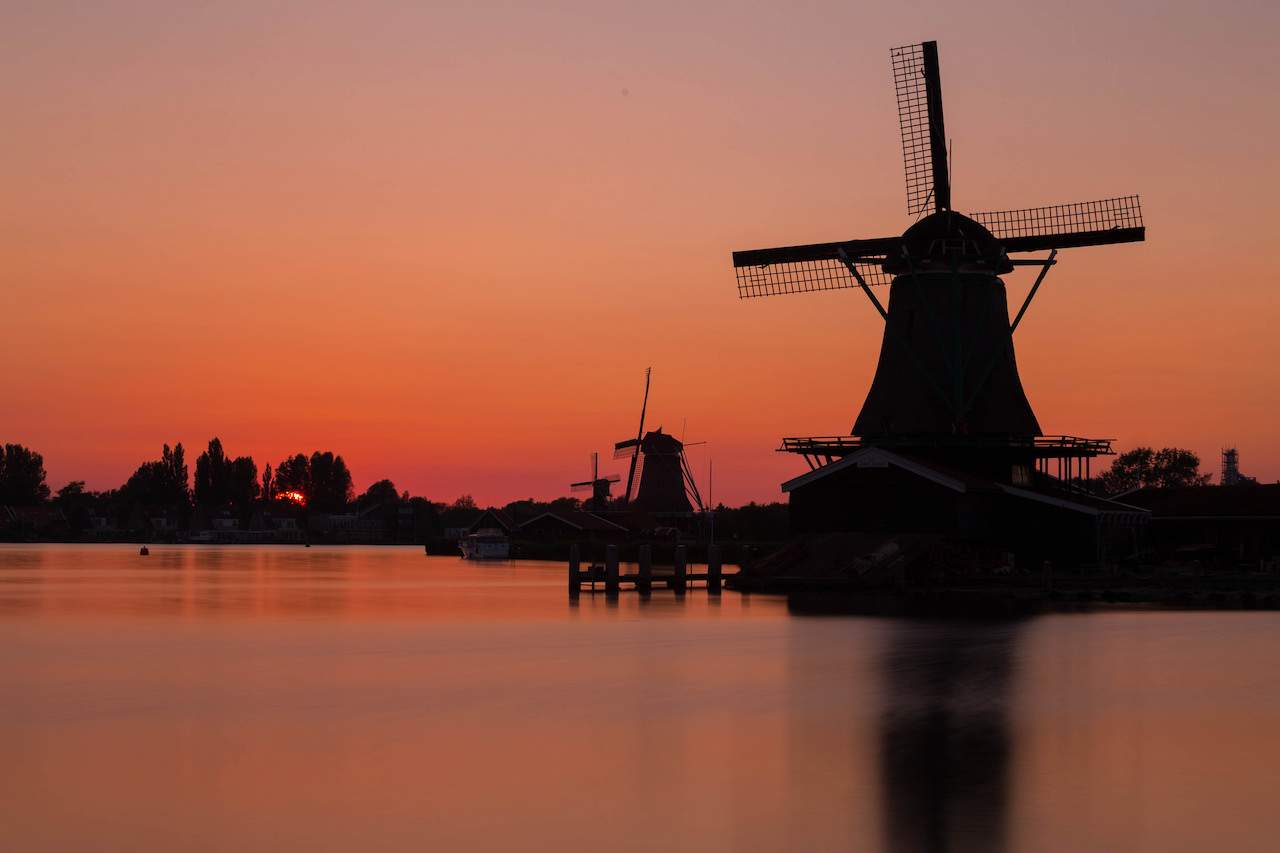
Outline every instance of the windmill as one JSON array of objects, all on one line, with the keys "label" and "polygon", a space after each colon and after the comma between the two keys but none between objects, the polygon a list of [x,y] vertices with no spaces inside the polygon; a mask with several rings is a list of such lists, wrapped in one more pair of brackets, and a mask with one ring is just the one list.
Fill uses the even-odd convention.
[{"label": "windmill", "polygon": [[[782,450],[802,454],[812,469],[869,445],[917,448],[964,447],[971,459],[975,445],[1002,449],[1005,462],[1016,447],[1015,464],[1033,462],[1047,472],[1050,459],[1057,458],[1060,477],[1097,455],[1111,452],[1108,440],[1043,436],[1018,377],[1012,338],[1061,250],[1144,240],[1146,236],[1137,195],[1045,207],[963,214],[953,210],[937,46],[931,41],[893,49],[891,55],[905,165],[908,213],[918,219],[902,235],[733,252],[733,259],[740,298],[847,288],[860,288],[885,324],[876,374],[850,436],[784,439]],[[1038,274],[1011,323],[1002,276],[1021,266],[1039,267]],[[883,306],[871,286],[890,284],[888,307]],[[1040,258],[1010,257],[1034,252],[1048,252]]]},{"label": "windmill", "polygon": [[[645,368],[645,389],[636,437],[615,443],[614,459],[630,459],[626,489],[622,501],[623,505],[660,513],[690,513],[696,507],[702,510],[702,501],[684,452],[685,444],[660,428],[646,433],[644,428],[651,378],[651,368]],[[632,495],[639,471],[638,487]]]},{"label": "windmill", "polygon": [[591,491],[591,497],[586,503],[586,508],[594,511],[605,509],[610,498],[611,486],[620,481],[620,476],[616,474],[611,474],[600,477],[598,467],[598,453],[592,452],[591,476],[589,480],[577,482],[570,484],[571,491],[580,492]]}]

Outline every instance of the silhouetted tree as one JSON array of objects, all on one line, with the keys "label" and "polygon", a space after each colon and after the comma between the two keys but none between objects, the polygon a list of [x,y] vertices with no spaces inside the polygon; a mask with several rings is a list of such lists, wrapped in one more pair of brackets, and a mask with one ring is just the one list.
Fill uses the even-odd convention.
[{"label": "silhouetted tree", "polygon": [[46,483],[46,476],[42,455],[19,444],[7,443],[0,454],[0,505],[30,506],[41,503],[49,498],[49,489]]},{"label": "silhouetted tree", "polygon": [[[393,506],[399,503],[402,499],[393,482],[387,478],[371,484],[357,500],[363,510],[376,505]],[[408,500],[407,491],[404,500]]]},{"label": "silhouetted tree", "polygon": [[232,504],[242,510],[248,507],[258,495],[259,489],[256,465],[251,457],[228,458],[219,439],[215,437],[209,441],[208,449],[197,458],[196,467],[194,495],[197,504],[214,507]]},{"label": "silhouetted tree", "polygon": [[85,481],[71,481],[57,491],[55,500],[61,502],[70,502],[80,498],[85,495]]},{"label": "silhouetted tree", "polygon": [[306,494],[308,505],[320,511],[333,512],[343,510],[352,499],[354,493],[351,476],[342,457],[329,451],[321,452],[315,451],[310,458],[310,492]]},{"label": "silhouetted tree", "polygon": [[227,483],[228,497],[233,504],[242,508],[249,507],[257,497],[259,493],[259,487],[257,467],[252,457],[238,457],[228,463],[227,472]]},{"label": "silhouetted tree", "polygon": [[582,501],[577,498],[569,496],[557,497],[548,503],[547,507],[553,510],[578,510],[582,508]]},{"label": "silhouetted tree", "polygon": [[275,474],[275,492],[295,491],[305,495],[310,494],[310,466],[308,458],[302,453],[279,462]]},{"label": "silhouetted tree", "polygon": [[315,451],[310,458],[301,454],[283,460],[277,465],[274,476],[275,492],[296,491],[304,495],[308,507],[323,512],[336,512],[342,510],[352,500],[354,493],[351,475],[342,457],[329,451]]},{"label": "silhouetted tree", "polygon": [[264,468],[261,483],[261,495],[264,500],[271,501],[275,496],[275,486],[273,478],[273,473],[271,465],[267,464]]},{"label": "silhouetted tree", "polygon": [[197,457],[194,482],[194,498],[197,504],[208,506],[220,506],[226,503],[228,498],[226,478],[226,459],[220,439],[215,437],[208,443],[208,449]]},{"label": "silhouetted tree", "polygon": [[741,507],[729,508],[722,504],[716,507],[714,521],[717,540],[736,540],[746,542],[781,542],[789,537],[789,509],[786,503],[775,503],[759,504],[752,502]]},{"label": "silhouetted tree", "polygon": [[435,507],[436,511],[436,521],[441,529],[467,527],[480,516],[481,512],[470,495],[464,495],[457,499],[451,504],[441,504]]},{"label": "silhouetted tree", "polygon": [[442,528],[438,507],[426,498],[418,497],[409,497],[404,500],[412,507],[414,522],[414,535],[417,540],[424,540],[428,538],[441,535]]},{"label": "silhouetted tree", "polygon": [[80,532],[89,526],[89,510],[93,500],[96,496],[85,491],[85,481],[71,481],[58,490],[52,501],[59,507],[67,521],[71,531]]},{"label": "silhouetted tree", "polygon": [[1156,451],[1149,447],[1139,447],[1118,455],[1110,469],[1098,477],[1099,486],[1104,494],[1115,495],[1140,487],[1166,488],[1207,485],[1211,479],[1211,474],[1201,474],[1199,470],[1200,458],[1191,451],[1180,448],[1166,448]]},{"label": "silhouetted tree", "polygon": [[162,459],[143,463],[120,490],[127,503],[185,510],[189,505],[189,475],[182,444],[178,442],[171,451],[168,444],[163,445]]},{"label": "silhouetted tree", "polygon": [[517,523],[523,523],[549,510],[566,511],[576,511],[582,509],[582,502],[577,498],[565,496],[553,499],[549,502],[528,498],[511,502],[502,507]]}]

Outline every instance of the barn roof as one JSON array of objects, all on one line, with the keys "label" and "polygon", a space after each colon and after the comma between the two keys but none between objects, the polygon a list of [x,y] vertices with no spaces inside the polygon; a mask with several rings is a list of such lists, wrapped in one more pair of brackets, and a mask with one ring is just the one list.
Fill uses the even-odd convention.
[{"label": "barn roof", "polygon": [[848,468],[882,468],[892,465],[957,492],[963,493],[973,487],[993,488],[995,484],[978,477],[878,447],[866,447],[845,456],[840,459],[785,482],[781,486],[783,492],[789,492]]},{"label": "barn roof", "polygon": [[591,513],[579,510],[550,509],[522,523],[520,527],[527,527],[544,518],[549,517],[581,531],[612,532],[626,532],[627,528]]},{"label": "barn roof", "polygon": [[1040,474],[1035,475],[1032,482],[1024,487],[999,482],[934,462],[876,447],[867,447],[782,484],[782,490],[789,493],[838,472],[852,468],[882,468],[892,466],[958,493],[989,491],[1000,492],[1015,498],[1037,502],[1088,515],[1115,514],[1146,516],[1149,509],[1126,498],[1127,504],[1069,489],[1053,478]]}]

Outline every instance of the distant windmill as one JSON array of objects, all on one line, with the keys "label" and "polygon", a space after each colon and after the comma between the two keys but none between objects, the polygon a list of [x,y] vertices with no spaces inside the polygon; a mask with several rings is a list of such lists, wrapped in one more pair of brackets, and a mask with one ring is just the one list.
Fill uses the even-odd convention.
[{"label": "distant windmill", "polygon": [[[1079,460],[1111,451],[1105,441],[1063,437],[1059,442],[1045,439],[1020,383],[1011,338],[1061,249],[1144,240],[1145,231],[1137,195],[1055,206],[964,215],[952,210],[937,44],[932,41],[891,50],[905,165],[908,214],[920,218],[900,236],[733,252],[740,298],[855,287],[862,290],[885,323],[877,372],[850,437],[785,439],[783,449],[802,454],[814,466],[872,443],[911,447],[985,443],[1024,448],[1020,461]],[[1010,324],[1005,288],[1000,276],[1023,264],[1041,268],[1017,314]],[[891,284],[887,311],[870,286]],[[1047,258],[1012,260],[1009,254],[1048,251]]]},{"label": "distant windmill", "polygon": [[591,491],[591,496],[586,503],[586,508],[592,510],[602,510],[607,507],[610,497],[611,486],[620,481],[620,476],[616,474],[611,474],[601,477],[598,468],[598,453],[592,452],[591,479],[570,484],[571,490],[577,492]]},{"label": "distant windmill", "polygon": [[[660,428],[646,433],[644,428],[651,377],[651,368],[645,368],[645,387],[638,430],[635,438],[616,442],[614,455],[616,459],[630,459],[628,479],[622,504],[660,513],[690,513],[695,505],[701,511],[702,501],[684,453],[685,444]],[[639,484],[633,495],[638,470]]]}]

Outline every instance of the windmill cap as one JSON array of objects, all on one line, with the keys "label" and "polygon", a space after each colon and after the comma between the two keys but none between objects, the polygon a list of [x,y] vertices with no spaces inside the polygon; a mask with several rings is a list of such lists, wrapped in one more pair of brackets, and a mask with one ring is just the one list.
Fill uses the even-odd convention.
[{"label": "windmill cap", "polygon": [[905,231],[901,239],[901,255],[888,257],[883,265],[884,272],[896,275],[918,272],[951,271],[953,267],[963,271],[982,271],[997,275],[1011,272],[1013,268],[1000,241],[983,225],[968,217],[945,209],[926,216]]},{"label": "windmill cap", "polygon": [[683,444],[672,435],[664,433],[660,427],[657,429],[649,432],[644,436],[642,448],[646,454],[676,453],[683,449]]}]

